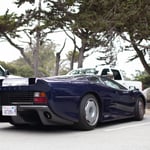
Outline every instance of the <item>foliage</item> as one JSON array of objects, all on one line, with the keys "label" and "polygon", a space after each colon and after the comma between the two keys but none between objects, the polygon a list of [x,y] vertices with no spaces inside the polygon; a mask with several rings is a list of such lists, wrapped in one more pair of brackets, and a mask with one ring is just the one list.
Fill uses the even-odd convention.
[{"label": "foliage", "polygon": [[149,44],[150,40],[150,1],[148,0],[129,0],[125,1],[117,0],[115,5],[112,8],[111,13],[112,11],[112,14],[109,19],[111,21],[109,30],[114,32],[125,40],[129,42],[131,47],[132,47],[132,50],[136,51],[136,55],[132,58],[132,60],[137,58],[139,57],[141,62],[143,65],[146,71],[150,74],[150,67],[146,60],[144,56],[149,53],[150,48]]},{"label": "foliage", "polygon": [[[25,13],[18,16],[14,13],[10,14],[8,10],[4,16],[0,16],[0,38],[4,37],[14,46],[19,49],[26,62],[33,68],[33,60],[28,56],[26,54],[23,47],[13,41],[15,36],[15,38],[21,38],[22,33],[30,39],[26,42],[34,54],[38,46],[41,46],[46,43],[48,39],[47,35],[57,29],[68,30],[81,40],[81,46],[78,46],[74,41],[75,47],[79,52],[78,67],[82,67],[84,57],[84,53],[89,50],[97,47],[102,46],[106,47],[117,36],[119,36],[130,43],[132,47],[136,52],[137,54],[135,58],[139,57],[143,65],[148,73],[150,74],[150,67],[146,61],[144,55],[149,52],[150,32],[150,0],[85,0],[38,0],[44,5],[44,9],[40,4],[37,8],[35,0],[16,0],[17,6],[20,7],[27,2],[35,6],[30,9],[26,9]],[[43,67],[39,67],[39,71],[43,69]],[[37,43],[36,48],[35,45],[36,41]],[[111,47],[109,50],[113,50]]]},{"label": "foliage", "polygon": [[[81,46],[76,48],[79,50],[79,54],[78,67],[82,67],[83,60],[85,56],[84,57],[84,53],[88,51],[93,48],[100,47],[98,46],[103,46],[105,42],[105,40],[101,38],[101,33],[105,30],[99,30],[101,26],[97,25],[98,19],[97,19],[99,15],[97,15],[95,9],[99,8],[98,7],[94,7],[95,5],[94,3],[88,0],[88,1],[83,0],[82,2],[81,0],[81,5],[79,5],[78,12],[76,13],[72,13],[72,18],[74,19],[70,19],[69,28],[73,34],[77,36],[81,41]],[[97,4],[99,3],[97,0]],[[68,29],[68,26],[67,27]]]},{"label": "foliage", "polygon": [[143,85],[143,89],[149,88],[150,86],[150,75],[145,71],[137,71],[137,73],[135,77],[135,80],[141,81]]},{"label": "foliage", "polygon": [[137,80],[141,81],[143,85],[143,89],[149,88],[150,86],[150,75],[146,74],[145,75],[141,75],[136,77]]},{"label": "foliage", "polygon": [[43,45],[41,48],[39,55],[40,56],[39,59],[39,69],[42,71],[38,71],[43,73],[43,75],[41,74],[40,76],[50,76],[54,75],[55,67],[54,68],[55,64],[55,58],[56,60],[55,56],[54,51],[55,53],[56,46],[55,44],[51,42],[51,43],[47,45]]},{"label": "foliage", "polygon": [[18,5],[18,7],[19,7],[26,2],[28,2],[32,4],[33,3],[35,3],[35,0],[18,0],[14,3]]},{"label": "foliage", "polygon": [[[55,25],[52,20],[51,22],[49,19],[49,23],[50,24],[46,25],[46,19],[45,10],[43,10],[41,4],[42,0],[39,1],[39,5],[37,7],[34,0],[17,0],[16,3],[20,8],[25,2],[27,2],[31,3],[33,7],[29,8],[25,8],[25,11],[21,14],[14,14],[16,13],[10,14],[8,10],[5,15],[1,16],[0,17],[0,34],[1,38],[5,38],[10,44],[20,51],[21,54],[26,62],[34,71],[34,76],[38,76],[39,60],[38,61],[39,50],[40,46],[47,43],[47,36],[51,31],[51,30],[55,29]],[[32,60],[29,56],[25,51],[25,47],[27,47],[28,46],[32,52],[33,55]],[[54,17],[53,13],[51,16]],[[17,41],[21,41],[21,43],[19,42]]]},{"label": "foliage", "polygon": [[8,63],[6,63],[2,61],[0,61],[0,65],[7,70],[8,70],[10,74],[13,74],[17,75],[17,69],[12,65]]},{"label": "foliage", "polygon": [[[55,49],[55,44],[53,43],[51,43],[47,45],[42,45],[40,49],[39,58],[40,62],[39,67],[39,75],[37,76],[42,77],[49,76],[53,76],[54,74],[55,68],[54,70],[55,62],[55,57],[54,53]],[[1,65],[12,74],[24,77],[34,77],[34,72],[32,68],[27,64],[23,58],[20,58],[10,63],[0,62]],[[26,50],[26,54],[31,60],[32,58],[32,51],[29,49]]]},{"label": "foliage", "polygon": [[[55,48],[55,44],[53,43],[51,43],[47,45],[43,45],[40,47],[39,60],[40,60],[39,63],[39,69],[38,67],[39,72],[38,76],[41,77],[47,76],[51,76],[54,75],[55,56],[54,54]],[[34,77],[34,72],[32,68],[27,64],[23,58],[21,58],[15,61],[11,62],[11,67],[12,65],[15,69],[16,67],[16,72],[15,74],[25,77]],[[30,50],[26,50],[26,54],[31,60],[32,58],[32,51]]]},{"label": "foliage", "polygon": [[27,65],[24,64],[22,67],[18,66],[14,64],[13,67],[16,67],[16,73],[15,74],[19,76],[26,77],[34,77],[34,73],[32,69]]},{"label": "foliage", "polygon": [[[73,51],[68,51],[67,55],[66,53],[67,60],[69,60],[71,62],[73,54]],[[75,51],[75,52],[74,56],[75,54],[74,59],[73,61],[76,62],[78,61],[79,53],[79,52]]]},{"label": "foliage", "polygon": [[6,15],[0,16],[0,38],[2,36],[4,32],[6,32],[13,36],[16,34],[12,34],[16,31],[17,26],[18,28],[19,23],[17,23],[15,19],[16,19],[16,15],[13,13],[9,13],[9,10],[7,10],[5,14]]}]

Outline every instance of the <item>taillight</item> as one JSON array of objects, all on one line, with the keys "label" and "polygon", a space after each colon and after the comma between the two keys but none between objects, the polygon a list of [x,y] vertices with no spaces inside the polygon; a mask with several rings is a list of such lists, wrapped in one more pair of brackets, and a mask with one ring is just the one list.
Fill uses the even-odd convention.
[{"label": "taillight", "polygon": [[46,93],[44,92],[35,92],[34,95],[34,103],[37,104],[47,104],[48,102],[48,98],[47,100]]}]

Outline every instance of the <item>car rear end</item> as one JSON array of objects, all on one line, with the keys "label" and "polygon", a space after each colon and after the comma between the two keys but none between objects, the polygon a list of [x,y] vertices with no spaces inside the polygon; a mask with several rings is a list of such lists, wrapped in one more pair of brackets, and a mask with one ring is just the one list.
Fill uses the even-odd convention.
[{"label": "car rear end", "polygon": [[35,79],[30,80],[29,78],[27,85],[11,85],[1,84],[0,91],[0,122],[9,122],[15,125],[22,125],[26,124],[31,125],[37,125],[39,124],[48,125],[61,123],[59,124],[67,123],[63,119],[59,117],[55,114],[53,112],[50,108],[49,104],[50,96],[50,87],[48,83],[43,80],[37,80],[37,82],[36,83]]}]

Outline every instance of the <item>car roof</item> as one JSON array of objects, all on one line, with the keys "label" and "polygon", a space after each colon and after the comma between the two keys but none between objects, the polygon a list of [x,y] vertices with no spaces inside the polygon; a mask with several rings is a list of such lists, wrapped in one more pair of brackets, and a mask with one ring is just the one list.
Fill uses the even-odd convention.
[{"label": "car roof", "polygon": [[124,89],[127,89],[122,85],[107,77],[105,77],[98,75],[65,75],[63,76],[58,76],[50,77],[43,79],[45,80],[52,83],[53,82],[58,82],[65,83],[69,82],[67,83],[72,82],[70,83],[75,82],[73,83],[77,82],[80,83],[78,82],[91,83],[97,84],[95,83],[97,83],[107,86],[109,85],[106,85],[105,81],[109,81],[113,82],[117,84]]},{"label": "car roof", "polygon": [[66,75],[62,76],[56,76],[44,78],[44,79],[56,81],[67,81],[80,80],[87,80],[89,76],[90,75]]},{"label": "car roof", "polygon": [[93,75],[97,74],[96,69],[94,68],[79,68],[77,69],[71,70],[71,71],[66,74],[68,75]]}]

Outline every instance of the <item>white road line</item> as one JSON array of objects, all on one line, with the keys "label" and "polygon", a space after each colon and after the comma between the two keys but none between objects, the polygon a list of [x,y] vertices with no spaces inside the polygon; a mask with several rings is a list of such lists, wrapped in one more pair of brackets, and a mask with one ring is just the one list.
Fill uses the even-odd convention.
[{"label": "white road line", "polygon": [[148,125],[150,125],[150,122],[146,123],[143,123],[132,125],[125,126],[116,128],[112,128],[104,130],[106,132],[115,131],[129,128],[138,127]]}]

